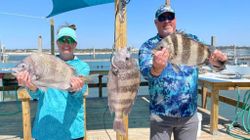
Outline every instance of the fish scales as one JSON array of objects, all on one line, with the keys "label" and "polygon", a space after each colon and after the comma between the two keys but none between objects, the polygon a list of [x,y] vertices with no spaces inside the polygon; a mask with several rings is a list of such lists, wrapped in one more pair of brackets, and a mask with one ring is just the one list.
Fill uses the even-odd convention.
[{"label": "fish scales", "polygon": [[113,130],[118,131],[123,135],[125,135],[125,127],[123,121],[123,116],[128,114],[130,111],[132,107],[138,91],[140,84],[140,73],[135,59],[132,58],[125,48],[120,50],[116,52],[114,56],[112,57],[111,68],[108,75],[108,81],[107,85],[108,91],[108,104],[111,112],[115,112],[115,117],[113,125]]},{"label": "fish scales", "polygon": [[187,37],[187,35],[181,32],[178,32],[171,34],[162,39],[154,50],[154,51],[159,50],[165,47],[169,49],[169,53],[170,53],[169,59],[170,63],[177,65],[181,64],[185,64],[191,66],[204,64],[209,57],[211,53],[209,47],[204,44],[193,39],[189,37]]},{"label": "fish scales", "polygon": [[32,83],[36,85],[39,88],[46,90],[47,87],[52,87],[60,89],[66,90],[70,88],[70,80],[71,78],[74,74],[74,70],[62,60],[59,58],[53,55],[41,53],[34,53],[25,58],[25,59],[14,68],[12,69],[14,73],[13,74],[14,76],[18,74],[20,72],[26,70],[30,73]]},{"label": "fish scales", "polygon": [[[178,52],[181,52],[180,50],[183,50],[179,47],[180,44],[182,44],[182,40],[178,39],[177,36],[173,36],[167,40],[172,42],[173,44],[176,44],[174,45],[174,52],[173,53],[174,56],[176,56],[178,54]],[[180,50],[179,49],[180,49]]]},{"label": "fish scales", "polygon": [[[180,40],[182,40],[182,44],[178,44],[180,45],[177,47],[181,47],[183,43],[184,48],[183,46],[182,50],[183,48],[183,55],[181,55],[181,62],[187,64],[191,63],[190,62],[191,56],[190,58],[191,50],[192,41],[189,39],[181,37],[183,36],[177,35],[177,39]],[[192,48],[194,48],[193,46]],[[195,57],[194,55],[193,57]]]},{"label": "fish scales", "polygon": [[[40,53],[41,54],[31,55],[30,57],[33,61],[35,65],[33,66],[36,68],[41,67],[41,69],[35,69],[37,73],[41,78],[41,80],[51,80],[51,82],[56,81],[54,82],[60,81],[60,82],[65,80],[63,79],[67,79],[67,81],[70,79],[73,73],[73,69],[72,69],[60,59],[51,55],[48,55]],[[50,79],[52,78],[48,77],[52,75],[58,78],[58,80]],[[64,68],[65,66],[65,70]]]},{"label": "fish scales", "polygon": [[[122,104],[123,99],[124,100],[131,99],[131,101],[135,99],[136,94],[140,83],[140,80],[137,80],[141,77],[139,77],[139,73],[137,69],[133,68],[128,70],[123,70],[123,72],[118,73],[118,91],[121,95],[122,93],[121,104],[122,105],[127,106],[126,104]],[[130,102],[128,106],[129,108],[124,107],[124,114],[127,115],[131,108],[130,107],[133,103],[134,102]]]},{"label": "fish scales", "polygon": [[198,53],[201,55],[198,55],[197,62],[198,65],[202,63],[203,60],[204,62],[207,58],[205,57],[209,56],[210,51],[204,51],[204,49],[209,49],[207,48],[206,48],[204,44],[197,44],[199,45],[198,48]]}]

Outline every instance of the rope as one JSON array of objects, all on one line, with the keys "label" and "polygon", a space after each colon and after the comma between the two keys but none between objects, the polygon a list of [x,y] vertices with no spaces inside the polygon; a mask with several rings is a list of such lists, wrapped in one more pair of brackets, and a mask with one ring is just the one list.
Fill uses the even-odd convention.
[{"label": "rope", "polygon": [[106,122],[105,124],[106,117],[105,117],[109,107],[107,105],[105,111],[103,114],[103,123],[104,129],[109,138],[109,140],[112,140],[111,137],[108,132],[106,126]]},{"label": "rope", "polygon": [[244,130],[247,134],[250,134],[250,90],[247,90],[245,94],[244,95],[243,100],[243,104],[242,108],[239,108],[240,96],[239,90],[237,87],[237,104],[235,110],[236,115],[235,118],[232,123],[228,126],[226,132],[231,136],[240,139],[246,140],[250,140],[250,138],[248,138],[241,136],[237,134],[233,134],[231,131],[233,128],[239,124],[238,121],[240,119],[243,126]]},{"label": "rope", "polygon": [[126,20],[124,20],[125,18],[124,14],[125,16],[125,8],[128,3],[129,5],[130,0],[120,0],[118,7],[115,14],[116,16],[119,12],[119,18],[121,23],[122,23]]},{"label": "rope", "polygon": [[47,18],[45,17],[41,17],[35,16],[27,15],[16,13],[0,12],[1,16],[2,15],[15,16],[29,18],[38,19],[42,19],[42,20]]}]

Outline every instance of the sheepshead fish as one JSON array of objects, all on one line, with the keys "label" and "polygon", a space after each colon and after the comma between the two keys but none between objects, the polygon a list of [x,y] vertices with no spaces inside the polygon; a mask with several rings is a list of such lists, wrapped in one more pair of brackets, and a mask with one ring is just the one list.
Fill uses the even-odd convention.
[{"label": "sheepshead fish", "polygon": [[[52,87],[64,90],[69,90],[70,88],[70,81],[71,77],[75,74],[73,69],[61,59],[53,55],[42,53],[33,53],[21,61],[17,66],[12,69],[13,73],[11,73],[15,76],[20,72],[24,71],[28,71],[31,76],[31,82],[39,88],[45,91],[47,87]],[[83,80],[85,80],[84,78],[83,76]]]},{"label": "sheepshead fish", "polygon": [[131,109],[138,91],[140,84],[140,73],[138,69],[136,60],[132,58],[130,54],[128,53],[126,48],[117,51],[113,57],[112,56],[111,64],[111,68],[108,74],[108,80],[107,84],[108,94],[108,102],[109,108],[111,112],[115,112],[115,116],[113,124],[113,128],[115,131],[119,131],[122,135],[125,135],[125,127],[123,121],[123,115],[128,115]]},{"label": "sheepshead fish", "polygon": [[[208,59],[214,49],[214,48],[208,46],[189,37],[185,34],[182,32],[177,32],[169,35],[162,39],[157,46],[153,51],[161,50],[163,48],[168,48],[170,54],[169,57],[169,62],[176,66],[182,64],[188,65],[189,66],[193,66],[197,65],[199,66],[205,64],[210,64],[208,63]],[[225,67],[225,62],[223,62],[219,61],[220,66],[212,66],[212,67],[215,71],[219,71],[224,69]]]}]

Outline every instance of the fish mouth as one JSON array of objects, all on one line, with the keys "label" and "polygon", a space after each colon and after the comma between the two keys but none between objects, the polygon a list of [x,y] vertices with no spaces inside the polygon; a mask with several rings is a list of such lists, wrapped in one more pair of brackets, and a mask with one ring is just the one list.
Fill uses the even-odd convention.
[{"label": "fish mouth", "polygon": [[19,71],[15,68],[13,68],[11,69],[11,73],[13,76],[17,76],[18,72]]},{"label": "fish mouth", "polygon": [[213,69],[215,69],[215,71],[221,71],[225,69],[227,67],[225,65],[227,61],[222,61],[218,60],[216,61],[217,65],[212,65]]}]

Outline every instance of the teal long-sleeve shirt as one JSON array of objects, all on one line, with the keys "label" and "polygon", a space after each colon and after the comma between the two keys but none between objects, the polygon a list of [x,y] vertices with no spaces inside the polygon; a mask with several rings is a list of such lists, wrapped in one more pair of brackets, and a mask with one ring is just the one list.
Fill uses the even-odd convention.
[{"label": "teal long-sleeve shirt", "polygon": [[[56,88],[48,88],[45,92],[39,89],[35,92],[29,91],[30,96],[34,99],[38,99],[38,105],[35,119],[33,123],[32,137],[38,140],[69,140],[84,137],[84,125],[85,121],[84,118],[83,95],[88,87],[86,83],[81,90],[72,94],[67,91],[55,89]],[[88,64],[75,57],[73,60],[66,61],[71,67],[75,69],[76,75],[86,76],[89,75],[90,69]]]}]

